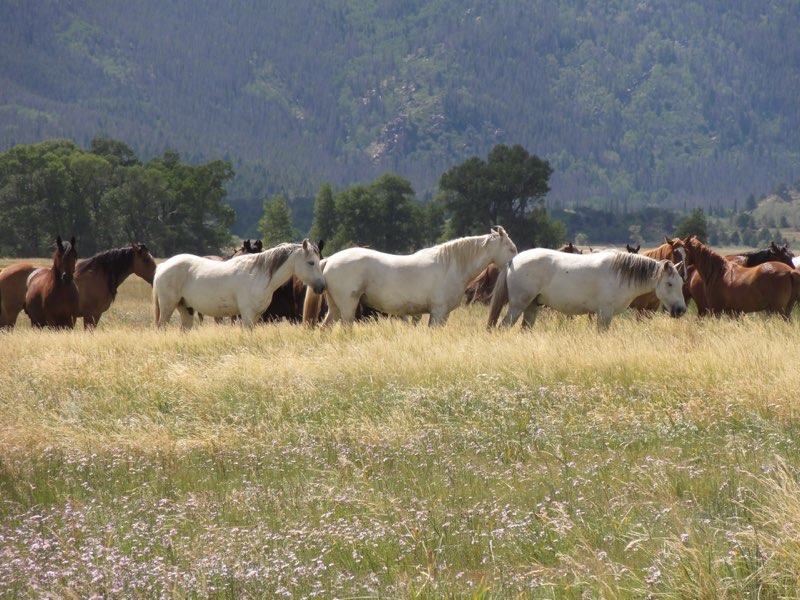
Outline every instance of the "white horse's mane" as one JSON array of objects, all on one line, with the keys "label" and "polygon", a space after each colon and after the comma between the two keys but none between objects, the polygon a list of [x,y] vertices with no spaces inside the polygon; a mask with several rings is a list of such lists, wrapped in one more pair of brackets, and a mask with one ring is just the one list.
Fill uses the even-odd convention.
[{"label": "white horse's mane", "polygon": [[462,269],[467,268],[471,263],[473,259],[479,255],[484,244],[491,236],[496,236],[500,235],[496,233],[486,234],[487,235],[469,236],[455,239],[438,245],[433,248],[441,259],[446,263],[455,262],[458,267]]},{"label": "white horse's mane", "polygon": [[618,253],[614,255],[611,265],[613,270],[619,277],[621,282],[639,284],[644,283],[658,276],[660,262],[656,260],[642,255],[627,253]]},{"label": "white horse's mane", "polygon": [[[262,272],[265,272],[268,277],[272,277],[277,270],[286,262],[293,252],[302,249],[302,244],[294,243],[283,243],[258,253],[242,255],[241,257],[236,257],[240,260],[244,259],[251,263],[253,268],[255,268]],[[315,248],[313,245],[309,244],[309,248]]]}]

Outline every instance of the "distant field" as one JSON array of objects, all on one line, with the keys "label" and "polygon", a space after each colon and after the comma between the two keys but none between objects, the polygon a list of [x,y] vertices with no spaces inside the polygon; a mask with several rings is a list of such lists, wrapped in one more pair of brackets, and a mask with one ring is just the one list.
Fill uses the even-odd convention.
[{"label": "distant field", "polygon": [[642,598],[797,597],[800,572],[800,430],[799,323],[756,316],[735,320],[617,318],[603,335],[586,319],[543,313],[533,331],[485,332],[486,307],[460,307],[445,327],[433,330],[392,320],[322,331],[281,324],[249,330],[207,322],[188,334],[179,333],[176,316],[167,332],[153,330],[147,284],[131,277],[95,333],[32,331],[23,315],[18,329],[0,337],[0,597],[421,597]]}]

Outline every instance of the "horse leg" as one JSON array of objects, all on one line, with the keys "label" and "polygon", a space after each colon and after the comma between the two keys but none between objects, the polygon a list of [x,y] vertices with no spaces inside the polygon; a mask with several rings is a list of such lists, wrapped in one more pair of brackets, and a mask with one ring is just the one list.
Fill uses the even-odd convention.
[{"label": "horse leg", "polygon": [[527,308],[523,311],[523,315],[522,328],[525,329],[531,328],[534,324],[538,315],[539,305],[534,301],[529,304]]},{"label": "horse leg", "polygon": [[449,312],[442,308],[437,307],[432,310],[429,317],[429,327],[439,326],[445,324],[449,316]]},{"label": "horse leg", "polygon": [[341,312],[337,304],[333,300],[331,294],[326,294],[328,309],[327,313],[322,323],[323,327],[333,323],[341,319]]},{"label": "horse leg", "polygon": [[96,315],[92,314],[86,314],[82,315],[84,327],[84,330],[92,330],[96,327],[99,322],[100,318],[99,314]]},{"label": "horse leg", "polygon": [[613,317],[613,311],[606,308],[601,308],[597,313],[597,325],[599,331],[607,331],[610,327],[611,322]]},{"label": "horse leg", "polygon": [[192,328],[194,319],[193,314],[183,303],[177,305],[177,309],[179,313],[181,320],[181,328],[187,330]]}]

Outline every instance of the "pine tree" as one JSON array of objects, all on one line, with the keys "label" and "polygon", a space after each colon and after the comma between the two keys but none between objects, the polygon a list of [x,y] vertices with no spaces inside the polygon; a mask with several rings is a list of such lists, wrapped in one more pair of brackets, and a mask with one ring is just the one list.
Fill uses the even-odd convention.
[{"label": "pine tree", "polygon": [[272,199],[266,199],[264,203],[264,213],[259,222],[259,231],[263,238],[264,246],[268,248],[273,247],[284,242],[294,242],[298,238],[292,224],[291,213],[286,201],[282,195],[278,195]]},{"label": "pine tree", "polygon": [[315,201],[313,221],[309,239],[316,241],[320,240],[331,241],[336,233],[337,225],[337,218],[334,197],[330,183],[324,183],[320,189]]}]

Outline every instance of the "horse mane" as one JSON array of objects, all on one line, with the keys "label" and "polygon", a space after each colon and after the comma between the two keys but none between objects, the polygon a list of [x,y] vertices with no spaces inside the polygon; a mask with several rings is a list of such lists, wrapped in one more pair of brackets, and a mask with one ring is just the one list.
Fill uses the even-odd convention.
[{"label": "horse mane", "polygon": [[672,246],[668,243],[664,243],[656,248],[643,252],[642,255],[658,260],[671,259],[673,254],[673,250]]},{"label": "horse mane", "polygon": [[657,260],[638,254],[620,252],[613,255],[611,266],[613,271],[620,279],[621,283],[628,283],[636,285],[645,283],[657,276],[659,267],[659,263]]},{"label": "horse mane", "polygon": [[[302,249],[302,244],[294,243],[284,243],[256,254],[246,254],[236,258],[239,260],[251,260],[253,265],[257,268],[265,272],[270,279],[278,269],[286,262],[293,252]],[[319,256],[319,251],[315,245],[309,243],[309,247]]]},{"label": "horse mane", "polygon": [[706,246],[696,238],[692,238],[689,242],[688,247],[693,251],[699,254],[699,256],[695,255],[692,260],[700,274],[707,284],[711,283],[717,278],[725,274],[730,267],[731,263],[722,256]]},{"label": "horse mane", "polygon": [[489,234],[485,235],[461,237],[435,246],[433,248],[438,256],[446,263],[454,262],[462,270],[468,267],[474,258],[479,255],[484,241],[490,236],[495,234]]},{"label": "horse mane", "polygon": [[79,262],[76,268],[76,275],[80,275],[89,271],[101,271],[105,272],[109,291],[113,300],[115,299],[119,285],[124,278],[123,275],[127,276],[132,268],[135,249],[132,247],[119,248],[101,252],[90,258]]}]

